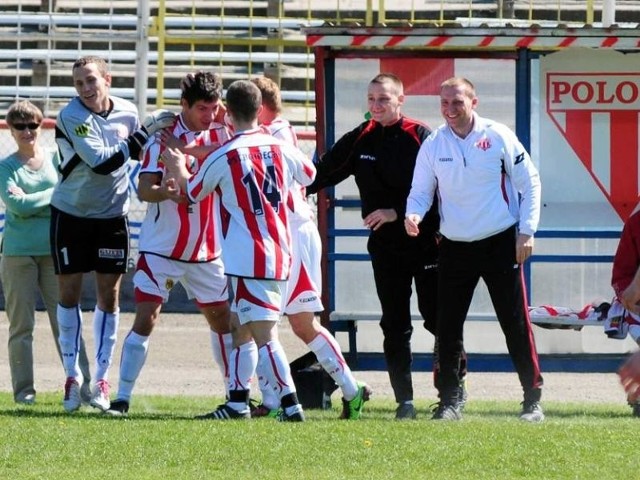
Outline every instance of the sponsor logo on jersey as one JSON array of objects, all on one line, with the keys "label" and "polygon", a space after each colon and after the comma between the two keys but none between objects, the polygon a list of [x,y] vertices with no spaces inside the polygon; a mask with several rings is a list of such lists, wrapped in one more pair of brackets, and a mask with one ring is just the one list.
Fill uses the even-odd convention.
[{"label": "sponsor logo on jersey", "polygon": [[442,162],[453,162],[453,158],[451,157],[441,157],[437,159],[439,160],[437,161]]},{"label": "sponsor logo on jersey", "polygon": [[364,154],[363,153],[360,157],[361,160],[372,161],[376,161],[376,157],[372,155]]},{"label": "sponsor logo on jersey", "polygon": [[313,302],[317,300],[317,296],[313,296],[311,297],[305,298],[301,298],[300,301],[300,303],[306,303]]},{"label": "sponsor logo on jersey", "polygon": [[568,73],[550,72],[546,73],[546,110],[553,122],[565,138],[593,179],[623,221],[632,213],[640,198],[639,165],[638,151],[640,123],[640,74],[632,71],[599,73],[573,71]]},{"label": "sponsor logo on jersey", "polygon": [[90,129],[90,125],[88,124],[82,124],[75,127],[74,132],[78,137],[87,137],[89,133]]},{"label": "sponsor logo on jersey", "polygon": [[125,254],[123,249],[100,248],[98,251],[99,258],[112,259],[120,259],[124,258]]}]

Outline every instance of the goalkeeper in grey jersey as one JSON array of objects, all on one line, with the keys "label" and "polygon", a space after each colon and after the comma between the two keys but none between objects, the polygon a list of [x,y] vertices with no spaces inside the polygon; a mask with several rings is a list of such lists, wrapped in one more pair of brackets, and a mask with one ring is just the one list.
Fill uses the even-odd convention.
[{"label": "goalkeeper in grey jersey", "polygon": [[96,303],[93,323],[96,363],[90,405],[104,411],[110,407],[107,376],[114,350],[119,317],[119,291],[122,275],[126,272],[129,243],[127,216],[129,205],[128,178],[126,164],[129,158],[137,160],[142,147],[150,135],[173,124],[174,115],[166,111],[154,112],[140,125],[136,108],[131,102],[109,95],[111,75],[103,58],[88,56],[77,59],[72,68],[74,86],[78,94],[59,114],[56,124],[56,141],[61,154],[60,179],[54,190],[51,202],[52,213],[50,237],[52,253],[59,286],[59,301],[57,309],[59,328],[59,340],[66,376],[63,404],[65,411],[73,412],[81,406],[80,387],[82,379],[78,366],[78,354],[82,328],[81,301],[83,273],[96,271]]}]

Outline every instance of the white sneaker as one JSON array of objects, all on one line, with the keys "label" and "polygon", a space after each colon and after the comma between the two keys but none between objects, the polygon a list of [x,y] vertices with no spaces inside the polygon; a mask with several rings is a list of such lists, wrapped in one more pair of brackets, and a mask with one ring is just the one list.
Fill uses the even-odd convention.
[{"label": "white sneaker", "polygon": [[79,384],[76,378],[72,377],[68,377],[65,383],[64,390],[63,407],[66,412],[70,413],[75,411],[79,409],[81,405],[81,401],[80,388]]},{"label": "white sneaker", "polygon": [[107,380],[98,380],[93,387],[91,397],[90,404],[91,406],[100,410],[103,412],[107,411],[110,407],[109,390],[109,386]]}]

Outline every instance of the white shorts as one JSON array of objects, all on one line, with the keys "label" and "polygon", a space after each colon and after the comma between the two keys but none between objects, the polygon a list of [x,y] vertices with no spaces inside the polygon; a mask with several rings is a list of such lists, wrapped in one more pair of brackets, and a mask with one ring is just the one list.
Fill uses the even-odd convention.
[{"label": "white shorts", "polygon": [[195,299],[199,306],[204,306],[226,302],[228,298],[228,283],[222,260],[218,258],[209,262],[199,263],[182,262],[150,254],[141,253],[138,260],[133,280],[136,296],[136,301],[153,301],[154,296],[163,303],[167,302],[170,292],[177,282],[181,283],[185,290],[189,299]]},{"label": "white shorts", "polygon": [[231,303],[231,311],[237,314],[241,325],[256,321],[272,321],[279,322],[282,314],[283,302],[283,296],[286,286],[286,281],[259,279],[254,279],[230,276],[234,297]]},{"label": "white shorts", "polygon": [[316,225],[312,220],[298,224],[292,222],[291,227],[292,249],[292,263],[290,275],[287,286],[285,314],[294,314],[304,312],[320,312],[324,310],[321,299],[321,286],[322,282],[321,269],[321,254],[322,250],[321,241]]}]

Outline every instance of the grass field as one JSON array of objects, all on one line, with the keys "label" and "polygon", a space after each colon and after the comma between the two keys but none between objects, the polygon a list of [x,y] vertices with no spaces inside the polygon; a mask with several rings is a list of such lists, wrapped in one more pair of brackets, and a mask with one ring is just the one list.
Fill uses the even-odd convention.
[{"label": "grass field", "polygon": [[300,424],[279,423],[272,419],[217,422],[192,420],[194,415],[210,410],[218,404],[210,398],[199,397],[137,396],[127,419],[107,417],[88,408],[71,415],[63,413],[58,394],[41,394],[35,407],[17,407],[8,393],[0,393],[0,479],[69,479],[73,478],[108,479],[311,479],[443,479],[637,479],[639,475],[635,448],[638,444],[640,419],[631,417],[627,406],[606,404],[545,404],[547,419],[543,424],[533,425],[520,422],[517,417],[519,406],[512,402],[473,401],[468,403],[463,422],[435,422],[429,420],[427,404],[418,403],[420,416],[417,421],[399,422],[393,420],[393,401],[375,400],[369,402],[362,420],[350,422],[337,420],[338,411],[307,410],[307,422]]}]

